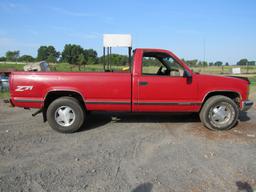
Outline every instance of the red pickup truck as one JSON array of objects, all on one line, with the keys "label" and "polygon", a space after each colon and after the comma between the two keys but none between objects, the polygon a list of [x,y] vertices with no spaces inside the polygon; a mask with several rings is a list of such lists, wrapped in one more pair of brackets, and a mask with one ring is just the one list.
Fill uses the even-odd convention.
[{"label": "red pickup truck", "polygon": [[113,71],[103,72],[13,72],[10,77],[10,88],[11,102],[13,106],[28,108],[39,108],[37,113],[42,112],[44,121],[48,121],[49,125],[54,129],[60,132],[70,133],[78,130],[86,120],[87,112],[94,111],[146,112],[195,112],[199,113],[202,123],[208,128],[214,130],[226,130],[235,126],[238,120],[239,110],[246,111],[254,104],[248,100],[249,90],[249,82],[247,78],[239,77],[229,77],[201,74],[193,72],[187,65],[170,51],[158,49],[134,49],[133,64],[130,70],[114,72]]}]

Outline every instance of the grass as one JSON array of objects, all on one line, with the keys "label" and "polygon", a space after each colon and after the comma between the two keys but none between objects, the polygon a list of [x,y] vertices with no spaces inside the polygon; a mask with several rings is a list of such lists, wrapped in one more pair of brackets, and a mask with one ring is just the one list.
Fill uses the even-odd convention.
[{"label": "grass", "polygon": [[9,69],[14,69],[18,71],[23,71],[23,66],[24,68],[25,64],[12,64],[8,63],[4,64],[5,63],[0,63],[0,70]]},{"label": "grass", "polygon": [[250,66],[249,65],[248,70],[247,72],[247,67],[245,66],[211,66],[207,67],[192,67],[193,71],[202,73],[206,73],[223,74],[228,74],[232,73],[232,68],[240,68],[241,70],[242,75],[244,73],[256,73],[256,66]]},{"label": "grass", "polygon": [[[78,72],[79,70],[79,69],[78,65],[71,65],[67,63],[59,63],[57,64],[50,64],[50,67],[52,71],[58,71],[67,72],[71,71]],[[1,63],[0,64],[0,70],[9,69],[14,69],[17,71],[23,71],[23,67],[27,64],[23,63],[25,64],[5,63],[7,64]],[[90,72],[97,71],[104,71],[103,66],[102,64],[90,64],[92,65],[87,65],[83,66],[82,64],[80,71],[92,71]],[[112,69],[115,70],[120,70],[125,66],[112,66]]]},{"label": "grass", "polygon": [[256,84],[256,76],[248,76],[249,80],[250,80],[251,84],[255,86]]},{"label": "grass", "polygon": [[[58,63],[60,64],[50,65],[51,70],[54,71],[63,71],[65,72],[72,71],[76,72],[79,71],[79,67],[76,65],[71,65],[67,63]],[[86,65],[81,65],[80,71],[83,72],[83,71],[90,72],[102,72],[104,71],[103,66],[103,64],[90,64]],[[121,69],[125,66],[112,66],[112,68],[114,71],[119,70],[123,70]]]},{"label": "grass", "polygon": [[5,99],[9,98],[9,92],[1,92],[0,90],[0,99]]},{"label": "grass", "polygon": [[[71,65],[67,63],[58,63],[60,64],[50,65],[51,70],[54,71],[64,71],[62,72],[75,71],[75,72],[79,71],[79,67],[76,65]],[[87,65],[83,66],[83,65],[81,66],[80,71],[103,71],[103,65],[97,64],[93,64],[95,65]]]},{"label": "grass", "polygon": [[254,100],[255,102],[256,96],[256,85],[254,84],[255,85],[251,85],[250,88],[250,92],[249,99]]}]

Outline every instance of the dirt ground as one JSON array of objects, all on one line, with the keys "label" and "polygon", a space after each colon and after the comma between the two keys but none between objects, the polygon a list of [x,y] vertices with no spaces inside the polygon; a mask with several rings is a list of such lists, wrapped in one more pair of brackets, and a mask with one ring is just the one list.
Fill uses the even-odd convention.
[{"label": "dirt ground", "polygon": [[33,191],[37,192],[52,191],[62,192],[67,191],[86,191],[100,192],[104,191],[115,192],[179,192],[188,191],[195,192],[208,191],[212,192],[221,191],[237,191],[252,192],[256,190],[256,112],[255,108],[246,113],[240,114],[240,121],[234,129],[223,132],[214,132],[204,128],[195,114],[177,115],[163,114],[159,115],[153,114],[120,114],[92,113],[87,119],[86,126],[79,132],[72,134],[61,134],[52,130],[47,123],[43,123],[41,115],[31,117],[32,111],[16,108],[10,108],[0,100],[0,191],[8,192],[15,191]]}]

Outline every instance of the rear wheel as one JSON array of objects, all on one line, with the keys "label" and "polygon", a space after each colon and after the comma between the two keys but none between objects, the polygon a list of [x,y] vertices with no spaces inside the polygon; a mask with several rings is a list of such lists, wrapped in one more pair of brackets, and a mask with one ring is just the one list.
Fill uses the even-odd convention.
[{"label": "rear wheel", "polygon": [[80,104],[75,98],[71,97],[62,97],[53,101],[49,106],[47,110],[47,119],[50,126],[55,130],[59,132],[66,133],[71,133],[77,131],[83,124],[85,116],[84,110]]},{"label": "rear wheel", "polygon": [[231,99],[225,96],[213,96],[208,99],[204,104],[201,111],[200,112],[200,118],[203,124],[208,128],[214,130],[225,130],[233,128],[237,122],[239,113],[239,110],[237,104]]}]

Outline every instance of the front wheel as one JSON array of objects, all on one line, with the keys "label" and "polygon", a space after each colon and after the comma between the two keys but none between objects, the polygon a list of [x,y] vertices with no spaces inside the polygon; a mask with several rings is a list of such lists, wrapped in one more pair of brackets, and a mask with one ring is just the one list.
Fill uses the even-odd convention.
[{"label": "front wheel", "polygon": [[225,96],[212,96],[205,102],[200,112],[200,118],[203,124],[208,128],[212,130],[227,130],[233,128],[237,122],[239,113],[239,110],[237,104],[231,99]]},{"label": "front wheel", "polygon": [[59,132],[66,133],[72,133],[80,129],[83,124],[85,116],[84,110],[83,109],[79,102],[74,98],[70,97],[62,97],[53,101],[49,106],[47,110],[47,119],[50,126],[55,130]]}]

